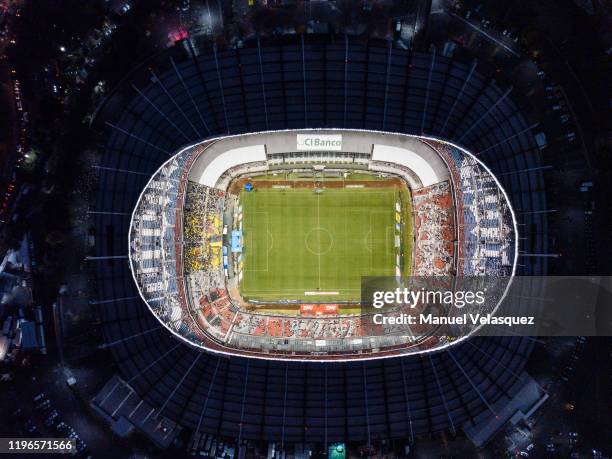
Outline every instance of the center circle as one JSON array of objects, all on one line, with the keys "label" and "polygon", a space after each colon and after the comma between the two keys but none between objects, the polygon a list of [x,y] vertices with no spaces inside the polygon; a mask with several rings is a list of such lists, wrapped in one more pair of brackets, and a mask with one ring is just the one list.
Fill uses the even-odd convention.
[{"label": "center circle", "polygon": [[322,255],[330,251],[332,247],[333,243],[333,239],[331,233],[325,228],[318,227],[312,229],[306,234],[305,241],[306,247],[309,251],[315,255]]}]

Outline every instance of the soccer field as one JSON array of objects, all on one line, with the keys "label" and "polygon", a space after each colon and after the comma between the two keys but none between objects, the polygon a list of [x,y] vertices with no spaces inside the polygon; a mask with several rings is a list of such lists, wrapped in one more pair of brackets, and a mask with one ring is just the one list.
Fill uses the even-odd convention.
[{"label": "soccer field", "polygon": [[240,286],[241,295],[249,300],[272,301],[285,300],[300,300],[313,303],[343,301],[360,301],[360,276],[395,276],[396,256],[400,249],[395,247],[396,224],[395,207],[400,191],[394,187],[384,188],[329,188],[317,194],[313,189],[285,189],[261,188],[253,192],[242,192],[240,197],[243,215],[243,276]]}]

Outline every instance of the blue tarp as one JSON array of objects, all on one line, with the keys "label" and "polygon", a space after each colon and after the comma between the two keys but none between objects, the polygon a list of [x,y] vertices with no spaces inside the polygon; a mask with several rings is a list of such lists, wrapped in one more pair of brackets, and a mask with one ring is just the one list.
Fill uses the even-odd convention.
[{"label": "blue tarp", "polygon": [[243,243],[242,238],[242,231],[238,230],[233,230],[231,236],[231,250],[233,253],[242,252]]}]

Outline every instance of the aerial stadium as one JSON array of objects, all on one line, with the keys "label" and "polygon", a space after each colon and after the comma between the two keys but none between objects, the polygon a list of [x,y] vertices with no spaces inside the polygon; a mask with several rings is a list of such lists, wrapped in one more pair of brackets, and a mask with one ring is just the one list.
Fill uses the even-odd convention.
[{"label": "aerial stadium", "polygon": [[90,1],[0,0],[0,103],[6,116],[0,117],[0,385],[0,452],[10,438],[31,442],[62,438],[75,450],[74,457],[152,458],[301,459],[476,457],[610,457],[612,422],[606,396],[610,387],[612,316],[610,168],[608,64],[612,43],[609,7],[599,0],[528,2],[397,0],[100,0]]},{"label": "aerial stadium", "polygon": [[[359,277],[371,274],[425,276],[432,274],[485,273],[511,279],[513,275],[545,274],[550,257],[531,255],[547,252],[547,210],[539,132],[504,86],[497,83],[486,67],[435,53],[408,52],[371,39],[364,43],[347,36],[342,40],[260,40],[227,54],[211,48],[173,47],[127,79],[98,109],[93,127],[104,133],[105,145],[99,166],[99,182],[93,219],[97,236],[92,261],[105,338],[121,372],[101,390],[93,404],[106,413],[127,413],[142,399],[165,424],[192,431],[193,448],[218,435],[294,450],[305,443],[380,446],[382,441],[406,443],[435,432],[467,431],[475,443],[483,443],[490,431],[482,426],[501,426],[509,419],[502,409],[528,389],[530,407],[547,395],[524,370],[535,341],[522,336],[448,338],[416,332],[417,340],[372,333],[358,327],[366,318],[357,305]],[[303,145],[307,137],[330,143],[320,150]],[[130,419],[137,425],[150,422],[135,411]],[[521,236],[519,228],[529,228],[529,237]]]},{"label": "aerial stadium", "polygon": [[[133,212],[129,240],[132,274],[151,312],[169,330],[192,345],[215,352],[275,359],[339,360],[381,357],[438,350],[461,341],[457,338],[431,336],[424,330],[413,330],[402,335],[387,333],[372,335],[368,317],[359,309],[362,276],[481,276],[512,277],[516,266],[516,224],[507,196],[491,172],[471,154],[451,144],[428,138],[361,130],[307,130],[268,132],[210,139],[182,149],[155,172],[144,189]],[[493,312],[497,304],[484,304],[480,309]]]}]

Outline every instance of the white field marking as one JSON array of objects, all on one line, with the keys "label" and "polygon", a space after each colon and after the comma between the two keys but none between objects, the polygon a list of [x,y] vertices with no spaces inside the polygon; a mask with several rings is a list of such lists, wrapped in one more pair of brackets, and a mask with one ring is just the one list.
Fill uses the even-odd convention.
[{"label": "white field marking", "polygon": [[[392,265],[395,266],[395,257],[394,230],[394,226],[387,226],[386,229],[385,241],[386,247],[386,253],[387,255],[391,253],[391,255],[393,255]],[[391,245],[393,250],[389,251],[389,230],[391,230]]]},{"label": "white field marking", "polygon": [[395,209],[396,195],[397,191],[392,191],[394,192],[390,193],[391,201],[392,216],[393,222],[392,226],[385,226],[385,250],[386,254],[390,254],[389,245],[389,228],[392,231],[391,236],[392,237],[391,242],[393,258],[392,259],[392,266],[395,266],[395,259],[394,254],[395,256],[394,243],[394,227],[396,222],[395,217],[396,212]]},{"label": "white field marking", "polygon": [[[373,252],[374,238],[372,232],[372,213],[370,213],[369,216],[369,228],[368,235],[369,233],[371,239],[371,243],[369,249],[369,274],[372,273],[372,256]],[[367,242],[367,238],[366,241],[366,248],[368,247]]]},{"label": "white field marking", "polygon": [[[244,272],[269,272],[269,253],[271,246],[266,248],[265,252],[266,254],[266,265],[265,269],[253,269],[249,268],[249,269],[245,266]],[[267,211],[259,211],[257,212],[253,212],[252,215],[262,214],[266,217],[265,221],[266,221],[266,247],[268,244],[268,238],[267,236],[271,234],[269,230],[269,217]],[[251,230],[250,235],[251,247],[253,243],[253,233]],[[248,220],[251,221],[251,219]],[[243,229],[244,231],[244,226]]]},{"label": "white field marking", "polygon": [[[380,241],[380,238],[375,238],[372,229],[372,217],[378,215],[387,215],[387,211],[380,210],[369,213],[370,221],[369,230],[364,240],[366,248],[370,254],[369,261],[369,270],[371,274],[374,271],[373,266],[373,249],[374,241]],[[388,249],[388,240],[387,242],[388,234],[388,225],[385,229],[385,233],[381,238],[385,243],[385,251],[389,250]],[[368,236],[370,236],[370,241],[368,241]],[[390,227],[393,228],[393,226]]]},{"label": "white field marking", "polygon": [[[295,290],[294,288],[282,289],[278,289],[271,290],[249,290],[250,293],[257,294],[266,294],[270,295],[277,294],[293,294],[296,296],[302,295],[301,290]],[[393,207],[395,191],[391,192],[389,190],[373,191],[369,189],[368,196],[385,197],[390,195],[393,199]],[[318,260],[318,288],[320,288],[321,282],[321,254],[316,254]],[[339,294],[353,292],[360,292],[361,288],[341,288]],[[317,223],[320,224],[320,195],[317,194]],[[326,194],[334,193],[341,194],[346,190],[338,189],[329,189],[325,190]],[[350,239],[348,236],[348,221],[346,217],[345,218],[345,245]],[[350,212],[366,212],[366,209],[355,209],[345,208],[345,216],[349,213]],[[267,257],[266,269],[247,270],[253,272],[267,272],[269,269],[269,262]],[[257,213],[266,215],[266,220],[267,228],[269,228],[269,218],[268,211],[256,212]],[[325,230],[330,236],[332,240],[332,248],[334,243],[333,237],[329,231],[319,226],[310,230],[319,229]],[[379,210],[374,212],[374,214],[386,214],[387,211]],[[369,252],[372,252],[372,247],[368,247],[367,239],[365,239],[365,245]],[[370,272],[372,272],[372,257],[370,257]],[[316,253],[310,249],[306,243],[306,247],[312,254]],[[370,233],[372,223],[371,221],[372,213],[370,215]],[[372,237],[371,246],[374,242],[374,238]],[[272,246],[271,244],[267,252],[271,250]]]},{"label": "white field marking", "polygon": [[[375,197],[385,196],[385,197],[395,193],[395,189],[379,189],[381,188],[373,189],[369,188],[363,190],[364,194]],[[346,188],[326,188],[322,194],[326,195],[335,194],[344,195],[348,195]],[[312,191],[311,189],[305,190],[295,189],[290,190],[302,195],[301,191]],[[354,189],[351,191],[362,191]],[[362,193],[358,193],[355,195],[359,195]]]},{"label": "white field marking", "polygon": [[[269,267],[269,253],[271,252],[273,245],[274,241],[273,236],[270,230],[270,225],[268,212],[265,212],[266,216],[266,259],[267,263],[266,264],[267,270]],[[270,239],[270,241],[268,241],[268,240],[268,235]]]},{"label": "white field marking", "polygon": [[[347,207],[344,207],[345,212],[344,213],[344,244],[344,249],[342,253],[346,257],[347,253],[348,253],[347,249],[348,237],[348,211]],[[338,270],[342,269],[339,262],[337,270],[338,268]],[[337,276],[338,279],[341,276]]]},{"label": "white field marking", "polygon": [[[297,290],[292,288],[290,289],[285,289],[263,290],[251,290],[251,292],[262,294],[290,294],[303,295],[305,290]],[[341,289],[338,289],[338,295],[346,292],[354,292],[361,291],[361,288],[345,288]]]},{"label": "white field marking", "polygon": [[266,265],[265,272],[269,272],[269,258],[268,241],[267,237],[269,232],[269,217],[268,212],[260,212],[258,213],[263,214],[265,215],[266,227],[266,232],[264,242],[265,240]]},{"label": "white field marking", "polygon": [[[373,191],[373,189],[366,189],[368,196],[390,196],[388,195],[396,192],[390,189],[377,189],[377,191]],[[323,194],[347,194],[346,189],[337,188],[329,188],[324,190]]]},{"label": "white field marking", "polygon": [[[334,239],[330,231],[323,227],[314,227],[309,230],[304,238],[304,242],[307,249],[310,252],[314,255],[319,255],[317,256],[323,255],[331,251],[334,245]],[[319,251],[317,252],[311,248],[308,243],[309,235],[314,232],[317,231],[319,236],[319,249],[321,240],[320,235],[323,231],[328,234],[330,238],[330,245],[328,249],[324,251]]]},{"label": "white field marking", "polygon": [[267,249],[267,253],[270,253],[272,250],[274,242],[274,238],[273,235],[269,229],[269,218],[267,221],[267,236],[269,236],[269,245]]},{"label": "white field marking", "polygon": [[[378,212],[371,212],[369,215],[370,224],[370,228],[369,232],[370,236],[369,265],[369,274],[372,274],[374,272],[373,265],[373,248],[375,240],[374,234],[372,230],[372,217]],[[379,211],[379,215],[384,213]]]},{"label": "white field marking", "polygon": [[305,290],[304,295],[308,296],[321,295],[338,295],[341,293],[337,291],[332,292],[328,292],[310,291],[306,291]]},{"label": "white field marking", "polygon": [[[317,256],[318,256],[318,289],[320,289],[321,285],[321,257],[320,250]],[[319,194],[316,195],[317,199],[317,227],[321,228],[320,227],[320,201]],[[318,246],[320,247],[320,231],[318,232],[319,238],[319,242]]]}]

